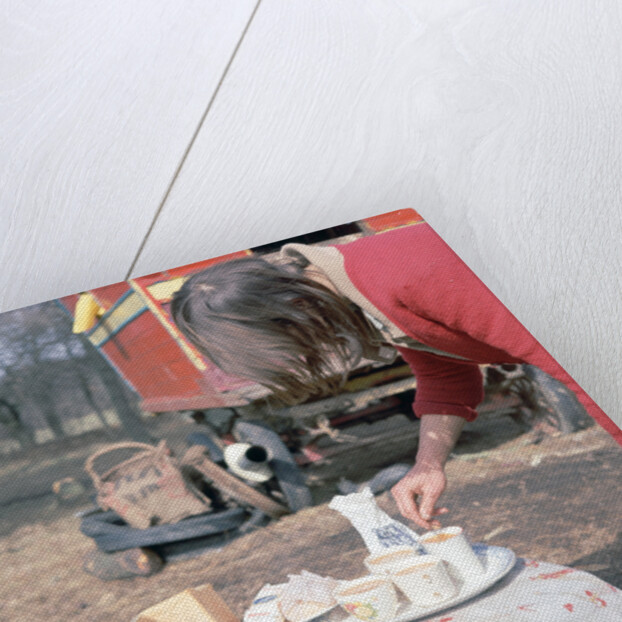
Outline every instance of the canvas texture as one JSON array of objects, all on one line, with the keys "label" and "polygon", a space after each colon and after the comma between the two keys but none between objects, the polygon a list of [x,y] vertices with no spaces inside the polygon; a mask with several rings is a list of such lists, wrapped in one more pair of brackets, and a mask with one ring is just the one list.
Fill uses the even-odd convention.
[{"label": "canvas texture", "polygon": [[[618,494],[622,431],[414,209],[401,210],[96,288],[0,316],[0,450],[7,459],[0,472],[0,550],[11,556],[15,587],[28,576],[33,598],[0,581],[0,617],[26,611],[29,619],[124,619],[173,621],[183,614],[199,621],[288,622],[459,622],[586,619],[609,622],[622,617]],[[64,546],[49,549],[50,534]],[[416,590],[402,577],[411,573]]]}]

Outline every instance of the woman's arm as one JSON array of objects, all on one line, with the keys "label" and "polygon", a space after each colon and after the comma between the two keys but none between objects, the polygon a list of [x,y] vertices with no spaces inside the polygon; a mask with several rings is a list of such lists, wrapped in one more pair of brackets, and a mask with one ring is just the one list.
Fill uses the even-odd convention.
[{"label": "woman's arm", "polygon": [[415,467],[391,490],[402,515],[427,529],[440,527],[438,521],[433,520],[434,516],[446,513],[446,508],[434,509],[446,485],[444,466],[466,421],[471,421],[477,416],[476,407],[484,398],[482,374],[477,364],[446,359],[424,352],[402,348],[397,348],[412,369],[417,381],[415,401],[413,408],[415,415],[421,418],[419,444]]},{"label": "woman's arm", "polygon": [[392,489],[392,494],[402,515],[427,529],[437,529],[440,525],[434,517],[448,512],[447,508],[436,508],[436,504],[446,485],[444,467],[466,421],[461,417],[450,415],[441,415],[429,414],[421,417],[421,424],[419,444],[415,466]]}]

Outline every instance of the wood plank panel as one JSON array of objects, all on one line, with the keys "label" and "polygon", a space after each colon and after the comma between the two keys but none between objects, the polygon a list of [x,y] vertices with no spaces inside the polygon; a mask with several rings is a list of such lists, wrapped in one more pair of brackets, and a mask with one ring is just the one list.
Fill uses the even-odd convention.
[{"label": "wood plank panel", "polygon": [[210,101],[254,8],[256,0],[240,0],[234,3],[194,0],[178,3],[159,0],[81,2],[70,0],[61,3],[50,1],[5,3],[0,18],[0,266],[0,309],[5,310],[123,279]]},{"label": "wood plank panel", "polygon": [[622,228],[619,166],[621,141],[620,5],[614,0],[570,0],[506,2],[455,0],[441,3],[433,0],[353,0],[292,3],[281,0],[264,0],[137,264],[135,272],[141,274],[403,207],[415,207],[437,230],[618,423],[622,425],[622,361],[620,288],[622,268],[618,242]]}]

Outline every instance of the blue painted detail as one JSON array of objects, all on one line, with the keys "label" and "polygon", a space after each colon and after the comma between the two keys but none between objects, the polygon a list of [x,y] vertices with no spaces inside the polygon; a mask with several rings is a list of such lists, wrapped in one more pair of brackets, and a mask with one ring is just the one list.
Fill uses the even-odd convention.
[{"label": "blue painted detail", "polygon": [[[133,321],[144,312],[148,310],[148,307],[144,306],[136,312],[129,317],[123,322],[113,331],[109,332],[107,335],[96,347],[101,348],[105,344],[113,337],[117,334],[126,326]],[[104,319],[102,316],[102,320]]]},{"label": "blue painted detail", "polygon": [[121,297],[115,302],[113,306],[108,309],[99,319],[97,323],[90,330],[85,332],[86,335],[89,336],[99,327],[101,322],[105,321],[117,308],[122,302],[132,294],[135,293],[133,289],[130,288],[128,291],[121,295]]},{"label": "blue painted detail", "polygon": [[96,348],[99,353],[115,371],[122,380],[127,387],[136,395],[140,397],[137,391],[126,378],[119,368],[117,366],[103,350],[97,347],[92,346]]},{"label": "blue painted detail", "polygon": [[67,307],[57,299],[54,299],[53,301],[69,318],[73,318]]}]

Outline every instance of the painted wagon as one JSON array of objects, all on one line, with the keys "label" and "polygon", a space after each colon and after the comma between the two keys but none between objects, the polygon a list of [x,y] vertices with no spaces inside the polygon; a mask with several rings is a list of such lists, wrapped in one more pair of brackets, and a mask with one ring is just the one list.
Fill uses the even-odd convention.
[{"label": "painted wagon", "polygon": [[[278,250],[281,244],[259,247],[102,287],[60,299],[60,303],[74,316],[74,331],[83,333],[138,395],[142,410],[152,413],[182,411],[207,418],[214,410],[231,409],[248,417],[266,415],[262,410],[268,392],[262,387],[251,382],[225,374],[206,359],[186,340],[176,327],[169,312],[171,297],[188,276],[211,265],[251,254],[270,255]],[[343,396],[295,407],[272,417],[284,431],[283,421],[293,419],[308,422],[331,415],[348,411],[384,397],[414,390],[414,380],[406,364],[399,363],[390,367],[356,370]],[[343,242],[364,235],[373,235],[393,228],[422,222],[421,217],[411,209],[396,212],[299,237],[294,240],[309,243]],[[367,393],[374,386],[377,391]]]},{"label": "painted wagon", "polygon": [[[338,227],[164,271],[61,298],[60,302],[74,318],[74,331],[83,333],[139,396],[141,408],[151,413],[184,411],[209,424],[210,413],[227,409],[243,417],[268,419],[283,435],[296,422],[309,426],[339,426],[357,417],[370,416],[369,407],[381,411],[390,407],[401,407],[412,398],[417,386],[409,368],[400,359],[393,365],[365,365],[354,371],[342,394],[331,398],[318,400],[273,412],[267,405],[268,391],[257,384],[225,374],[206,359],[184,338],[175,325],[169,311],[171,298],[189,276],[211,265],[252,254],[268,256],[278,251],[284,243],[293,241],[314,244],[343,243],[361,236],[374,235],[402,226],[415,226],[424,220],[413,209],[403,209]],[[569,431],[577,422],[553,408],[542,410],[536,402],[542,398],[526,390],[526,373],[515,366],[485,370],[489,397],[481,410],[495,409],[521,420],[554,430]],[[311,443],[299,447],[299,461],[319,458]]]},{"label": "painted wagon", "polygon": [[[216,532],[255,523],[278,513],[274,501],[289,511],[298,511],[313,502],[301,466],[344,451],[321,441],[338,436],[344,428],[402,413],[415,420],[411,407],[417,384],[409,367],[399,357],[392,365],[365,362],[352,372],[341,394],[276,410],[271,404],[269,390],[254,383],[224,373],[198,352],[177,329],[168,310],[173,295],[190,275],[217,263],[252,254],[270,257],[287,241],[311,244],[343,243],[362,236],[376,235],[401,226],[416,226],[424,220],[413,210],[401,210],[350,224],[148,275],[63,298],[59,301],[74,318],[74,332],[82,332],[139,397],[142,410],[153,413],[181,412],[201,424],[188,440],[191,446],[202,446],[207,456],[202,472],[212,484],[231,495],[240,507],[226,510],[236,516],[222,524],[223,512],[179,525],[155,527],[139,533],[120,524],[111,512],[84,517],[82,531],[95,539],[99,547],[108,552],[139,546],[180,546],[179,540],[194,541],[198,535],[209,537]],[[540,433],[573,430],[583,421],[582,414],[560,407],[563,390],[534,369],[514,365],[485,367],[486,399],[479,411],[511,416],[527,428],[536,428]],[[268,463],[271,477],[259,482],[245,481],[245,476],[226,459],[227,447],[242,444],[249,448],[245,458]],[[182,549],[195,546],[182,544]]]}]

